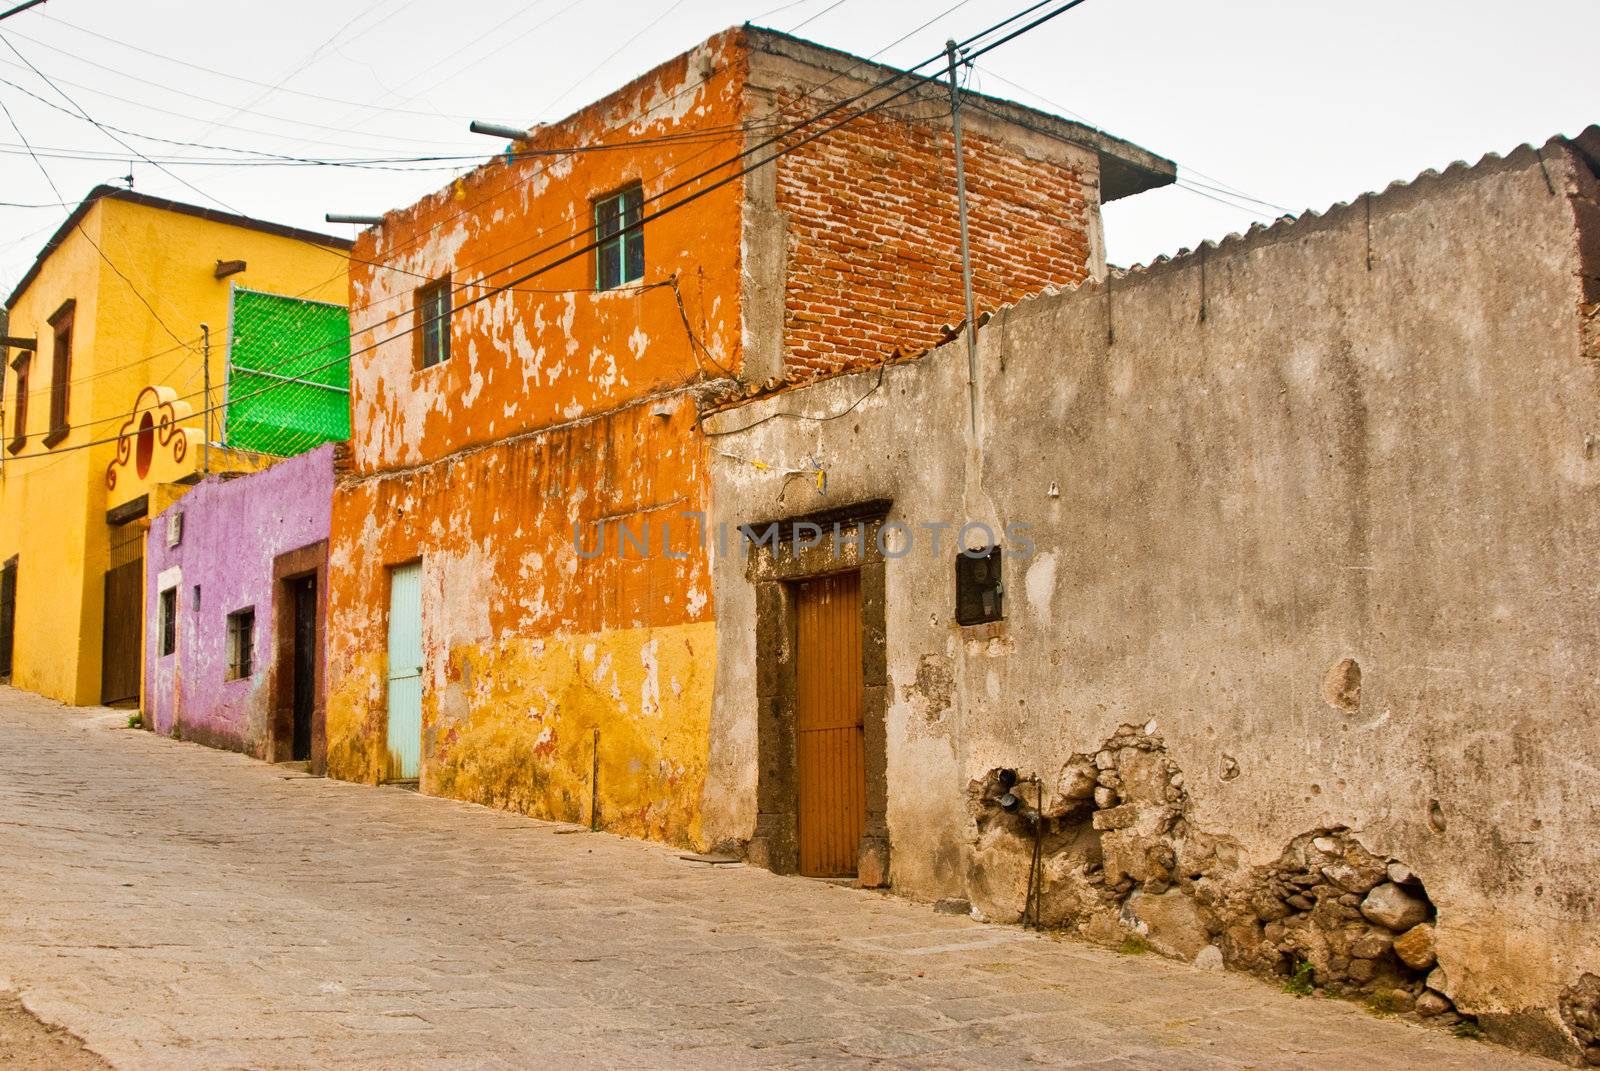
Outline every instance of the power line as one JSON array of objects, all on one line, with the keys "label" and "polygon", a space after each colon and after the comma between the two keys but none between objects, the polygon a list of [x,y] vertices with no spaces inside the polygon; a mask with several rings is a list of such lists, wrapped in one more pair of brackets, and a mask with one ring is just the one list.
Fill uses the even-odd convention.
[{"label": "power line", "polygon": [[[799,104],[811,99],[865,63],[874,61],[888,51],[962,6],[970,0],[961,1],[878,49],[864,60],[857,59],[846,68],[838,71],[821,83],[807,87],[794,103]],[[435,222],[423,231],[394,248],[408,248],[448,223],[478,209],[493,200],[535,179],[547,169],[540,169],[460,210]],[[710,147],[692,155],[686,160],[675,163],[649,176],[645,181],[652,181],[681,167],[708,152]],[[509,245],[461,266],[471,267],[533,240],[528,238]],[[997,25],[1002,27],[1045,6],[1051,0],[1045,0],[1029,7]],[[650,111],[671,103],[693,89],[698,88],[698,84],[690,84],[678,90],[665,100],[653,106]],[[580,213],[575,213],[556,221],[552,226],[575,222],[580,218]],[[834,107],[845,106],[855,99],[859,99],[864,93],[841,102]],[[764,146],[758,144],[745,152],[756,151]],[[901,77],[906,72],[898,72],[894,77]],[[364,307],[371,307],[378,302],[374,302]],[[976,40],[979,34],[968,40]],[[926,66],[931,60],[919,65]]]},{"label": "power line", "polygon": [[[219,69],[206,66],[151,50],[48,14],[41,14],[44,19],[85,35],[126,48],[152,58],[161,60],[205,74],[261,88],[268,88],[271,84]],[[376,106],[314,93],[279,85],[277,92],[321,102],[370,109]],[[391,107],[385,107],[377,110],[399,114],[430,118],[441,118],[465,121],[471,116],[449,114]],[[52,46],[18,34],[47,48]],[[108,67],[101,68],[118,73]]]},{"label": "power line", "polygon": [[25,1],[3,12],[0,12],[0,20],[6,19],[44,3],[47,0],[23,0]]},{"label": "power line", "polygon": [[[583,0],[571,0],[561,8],[466,64],[455,69],[402,99],[408,102],[429,92],[456,77],[469,66],[483,63],[581,4]],[[414,74],[400,85],[399,89],[391,91],[386,96],[394,96],[416,82],[423,75],[435,70],[446,62],[490,36],[513,21],[529,9],[523,8],[514,11],[512,15]],[[340,119],[348,118],[349,112]]]},{"label": "power line", "polygon": [[[342,136],[342,140],[336,141],[306,137],[292,133],[274,132],[232,122],[217,124],[229,130],[287,141],[298,138],[303,143],[348,147],[352,136],[370,139],[375,137],[392,143],[415,145],[439,145],[437,141],[405,137],[400,135],[356,133],[344,128],[250,109],[243,113],[275,122],[325,131]],[[208,122],[203,117],[165,107],[62,77],[56,75],[55,82],[95,95],[160,114],[197,123]],[[193,99],[192,95],[159,82],[102,64],[12,30],[17,37],[124,79],[140,83],[177,96]],[[8,62],[7,66],[25,69]]]},{"label": "power line", "polygon": [[390,0],[374,0],[367,7],[340,26],[332,35],[316,46],[302,61],[279,77],[277,81],[249,100],[243,105],[235,106],[219,119],[210,120],[197,137],[203,137],[219,125],[268,98],[283,84],[315,62],[319,55],[350,27]]},{"label": "power line", "polygon": [[[151,302],[113,261],[83,227],[79,219],[76,223],[76,230],[96,251],[99,256],[116,275],[124,282],[150,313],[153,319],[182,347],[185,343],[161,317]],[[22,142],[27,145],[26,137],[7,106],[0,100],[0,108]],[[59,199],[63,196],[43,162],[34,156],[34,162]]]},{"label": "power line", "polygon": [[[391,252],[411,247],[447,224],[473,212],[494,200],[534,180],[547,171],[548,167],[538,169],[516,181],[500,188],[456,212],[435,221],[422,231],[391,248]],[[849,67],[835,73],[822,83],[807,87],[795,103],[806,102],[866,62],[872,62],[889,50],[971,1],[961,1],[878,49],[864,60],[854,60]],[[698,89],[702,83],[689,83],[650,107],[640,119],[644,119],[657,110],[673,103],[686,94]],[[709,151],[709,147],[648,176],[644,181],[652,181],[697,159]],[[468,268],[532,240],[525,239],[467,263]],[[557,226],[577,221],[579,213],[574,213],[557,221],[551,226]],[[1045,5],[1035,4],[1023,12],[1024,15]],[[753,131],[760,130],[760,123],[747,128]],[[505,154],[508,161],[516,154]],[[798,5],[789,3],[784,9]],[[709,128],[697,128],[702,131]]]},{"label": "power line", "polygon": [[547,103],[540,111],[549,111],[592,77],[608,63],[619,55],[686,2],[686,0],[675,0],[652,20],[647,23],[558,95]]},{"label": "power line", "polygon": [[834,0],[834,2],[795,25],[788,32],[793,33],[828,14],[844,4],[848,0]]},{"label": "power line", "polygon": [[[985,73],[1016,90],[1026,93],[1062,113],[1073,117],[1092,127],[1101,127],[1097,123],[1060,103],[1026,86],[1020,84],[986,67]],[[1209,180],[1216,185],[1208,188],[1221,188],[1219,192],[1235,195],[1284,213],[1292,213],[1292,210],[1254,197],[1214,176],[1189,166],[1186,162],[1173,160],[1186,171]]]},{"label": "power line", "polygon": [[0,35],[0,42],[4,44],[43,81],[80,113],[80,115],[124,148],[133,153],[193,191],[236,214],[244,214],[224,201],[208,193],[145,156],[142,152],[124,140],[116,133],[96,122],[72,97],[56,86],[15,47],[8,38]]},{"label": "power line", "polygon": [[[644,224],[684,207],[762,167],[930,83],[937,83],[937,78],[917,73],[920,69],[946,57],[943,51],[907,70],[899,71],[862,91],[793,125],[789,129],[648,198],[643,203],[657,201],[768,147],[879,90],[909,76],[914,81],[884,99],[864,107],[761,158],[652,212],[642,213],[632,228],[642,228]],[[452,306],[452,310],[469,308],[589,253],[608,240],[597,238],[505,283],[493,285],[484,292]],[[971,52],[963,62],[970,62],[1082,4],[1086,0],[1070,0],[1001,38]],[[325,364],[298,372],[305,377],[344,362],[417,331],[415,323]],[[485,283],[488,278],[567,244],[572,239],[565,239],[487,272],[476,281],[452,288],[452,298],[461,294],[465,289]],[[1049,5],[1053,0],[1042,0],[959,43],[964,48]],[[113,437],[31,454],[18,454],[14,457],[47,456],[115,441]],[[391,324],[403,314],[397,314],[361,328],[364,333]],[[282,387],[270,385],[230,400],[235,402]],[[353,341],[359,332],[353,332],[342,341]],[[217,410],[207,402],[204,413]],[[286,359],[315,353],[316,349]]]}]

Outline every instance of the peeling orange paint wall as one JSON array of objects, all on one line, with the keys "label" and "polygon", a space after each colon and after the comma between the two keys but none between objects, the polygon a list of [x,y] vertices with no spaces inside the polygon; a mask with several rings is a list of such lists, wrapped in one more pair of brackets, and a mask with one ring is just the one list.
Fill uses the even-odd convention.
[{"label": "peeling orange paint wall", "polygon": [[[604,828],[703,848],[748,837],[748,748],[732,737],[713,742],[717,658],[708,551],[684,514],[709,512],[711,441],[700,432],[696,406],[889,356],[897,337],[911,350],[932,344],[960,306],[960,274],[938,87],[912,109],[851,126],[644,225],[645,273],[641,285],[593,293],[592,200],[638,181],[652,212],[704,187],[668,188],[761,142],[775,127],[884,76],[858,59],[766,31],[736,27],[565,120],[535,131],[516,160],[498,158],[365,233],[352,254],[352,457],[335,494],[330,552],[328,770],[334,776],[377,782],[391,769],[386,703],[389,568],[420,562],[422,617],[421,789],[556,819],[589,821],[593,793]],[[980,300],[997,302],[1094,273],[1099,255],[1096,153],[991,121],[973,120],[970,152]],[[449,360],[420,370],[412,334],[416,287],[448,274],[456,291]],[[618,526],[651,533],[651,553],[616,556]],[[585,560],[574,545],[574,529],[586,550],[604,538],[602,556]],[[673,526],[672,558],[659,545],[664,526]]]},{"label": "peeling orange paint wall", "polygon": [[[686,390],[739,365],[739,182],[646,226],[643,284],[595,294],[591,252],[465,309],[486,287],[511,280],[585,245],[592,236],[592,199],[641,181],[646,196],[742,150],[742,52],[730,31],[561,123],[542,128],[520,150],[615,143],[616,149],[495,161],[366,233],[356,248],[353,280],[352,465],[334,498],[328,720],[329,773],[374,782],[385,775],[387,567],[421,560],[424,652],[421,789],[558,819],[588,821],[597,740],[599,819],[608,830],[698,844],[698,803],[705,774],[714,651],[706,562],[680,513],[707,509],[706,452]],[[415,287],[448,272],[457,290],[450,360],[418,371],[411,334]],[[575,523],[586,549],[620,520],[636,530],[672,523],[676,554],[580,559],[574,547]]]}]

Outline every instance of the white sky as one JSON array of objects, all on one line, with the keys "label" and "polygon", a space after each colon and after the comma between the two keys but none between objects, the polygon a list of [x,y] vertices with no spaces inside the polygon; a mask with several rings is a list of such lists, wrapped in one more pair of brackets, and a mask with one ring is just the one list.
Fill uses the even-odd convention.
[{"label": "white sky", "polygon": [[[1428,169],[1580,130],[1600,118],[1596,0],[1527,0],[1514,6],[1480,0],[1348,0],[1341,4],[1259,0],[1093,0],[983,58],[973,87],[1047,108],[1038,93],[1106,130],[1178,161],[1181,174],[1295,211],[1322,208]],[[99,122],[162,138],[307,156],[488,154],[501,143],[465,132],[469,116],[522,124],[558,118],[723,28],[749,19],[866,56],[954,4],[956,0],[807,0],[743,4],[710,0],[282,0],[199,4],[162,0],[54,0],[0,23],[0,34]],[[446,183],[451,172],[398,173],[332,168],[173,166],[200,193],[136,159],[136,189],[202,204],[220,201],[245,214],[342,234],[355,229],[323,224],[324,211],[379,213]],[[124,176],[133,155],[84,121],[40,103],[6,82],[70,107],[2,44],[0,97],[31,144],[49,150],[114,154],[107,160],[46,159],[58,199],[0,114],[0,202],[77,201],[92,185]],[[1176,187],[1125,199],[1105,211],[1110,259],[1121,264],[1145,261],[1278,215],[1275,208],[1224,204]],[[1026,0],[970,0],[881,58],[908,67],[1025,6]],[[7,293],[67,209],[0,207],[0,286]],[[122,135],[148,156],[220,155]],[[278,90],[169,62],[180,60]]]}]

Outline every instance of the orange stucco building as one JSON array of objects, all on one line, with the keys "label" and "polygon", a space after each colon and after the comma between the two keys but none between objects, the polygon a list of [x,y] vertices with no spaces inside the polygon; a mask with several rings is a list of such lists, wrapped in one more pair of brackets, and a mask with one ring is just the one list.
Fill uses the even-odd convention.
[{"label": "orange stucco building", "polygon": [[[726,163],[772,134],[894,73],[865,60],[748,26],[726,31],[562,121],[538,128],[503,155],[361,235],[351,260],[352,444],[333,505],[327,714],[329,774],[362,781],[418,778],[421,790],[702,848],[748,835],[705,817],[710,764],[753,762],[755,755],[710,755],[716,661],[709,555],[687,514],[708,511],[710,439],[697,419],[704,405],[923,351],[963,319],[948,98],[932,84],[716,188],[743,165]],[[980,310],[1104,272],[1098,204],[1172,181],[1171,163],[1084,126],[1004,102],[988,101],[965,117],[975,285]],[[651,535],[649,553],[618,541],[622,528]],[[792,459],[753,459],[782,470]]]}]

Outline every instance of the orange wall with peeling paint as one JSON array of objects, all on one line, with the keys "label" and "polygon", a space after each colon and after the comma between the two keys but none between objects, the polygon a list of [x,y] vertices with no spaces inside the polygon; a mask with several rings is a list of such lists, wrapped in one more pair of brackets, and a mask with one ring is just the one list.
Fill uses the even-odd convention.
[{"label": "orange wall with peeling paint", "polygon": [[[716,656],[709,561],[681,514],[709,512],[709,442],[700,431],[697,408],[932,345],[959,304],[959,272],[937,86],[911,107],[847,129],[644,225],[645,273],[640,285],[593,293],[592,200],[639,181],[651,212],[703,187],[668,188],[739,153],[812,100],[819,109],[861,88],[860,60],[766,31],[733,28],[560,123],[537,129],[513,159],[498,158],[365,233],[351,262],[352,452],[334,499],[328,658],[328,773],[369,782],[387,777],[386,645],[389,568],[421,562],[423,665],[420,789],[568,821],[589,821],[592,792],[604,828],[702,848],[742,836],[720,818],[705,828],[709,781]],[[1098,267],[1098,150],[987,121],[973,122],[974,254],[985,306],[1083,279]],[[413,336],[416,287],[448,274],[456,291],[449,360],[421,370]],[[652,529],[654,553],[616,556],[617,525]],[[575,529],[586,549],[605,531],[605,554],[585,560],[574,546]],[[754,752],[737,741],[715,757],[724,766]],[[658,548],[663,523],[674,525],[673,558]]]},{"label": "orange wall with peeling paint", "polygon": [[[588,821],[596,727],[599,731],[599,812],[605,828],[689,844],[699,842],[697,807],[705,769],[714,652],[705,557],[579,558],[572,545],[575,522],[589,548],[603,518],[676,523],[682,550],[692,546],[679,513],[707,508],[706,448],[685,388],[739,364],[739,182],[648,225],[642,284],[596,294],[592,252],[463,309],[489,288],[559,259],[592,238],[592,199],[638,181],[649,194],[742,150],[742,55],[729,32],[517,147],[522,150],[605,144],[616,148],[493,162],[365,233],[354,256],[386,267],[357,269],[352,285],[354,349],[352,464],[335,498],[330,638],[329,771],[337,776],[376,781],[385,775],[387,567],[416,559],[422,564],[424,659],[421,789],[554,818]],[[448,272],[457,288],[450,360],[418,371],[411,334],[414,288]]]}]

